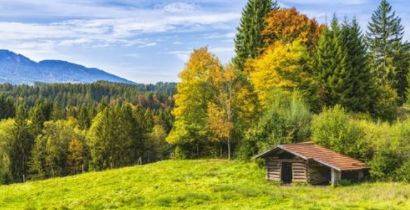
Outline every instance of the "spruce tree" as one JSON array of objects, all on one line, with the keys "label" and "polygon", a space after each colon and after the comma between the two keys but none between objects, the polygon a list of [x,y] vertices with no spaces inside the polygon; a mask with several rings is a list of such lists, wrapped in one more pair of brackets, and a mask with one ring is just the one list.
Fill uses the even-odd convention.
[{"label": "spruce tree", "polygon": [[316,54],[315,63],[318,77],[321,88],[322,105],[327,106],[341,105],[350,111],[357,112],[370,112],[372,102],[375,98],[373,89],[374,85],[371,71],[368,67],[368,59],[367,52],[363,36],[356,18],[351,23],[346,20],[343,24],[339,24],[336,17],[332,21],[331,27],[326,30],[320,39]]},{"label": "spruce tree", "polygon": [[26,119],[26,112],[24,106],[20,105],[17,110],[14,128],[12,133],[13,137],[13,141],[11,144],[11,154],[10,158],[11,166],[11,172],[14,182],[25,182],[29,174],[29,165],[31,153],[34,142],[34,138],[30,130],[28,123]]},{"label": "spruce tree", "polygon": [[261,33],[265,25],[265,18],[268,13],[273,9],[277,9],[278,5],[276,1],[268,0],[249,0],[247,4],[242,13],[242,16],[235,40],[235,47],[236,57],[234,58],[234,62],[239,69],[243,69],[243,67],[247,59],[258,57],[260,50],[263,46],[262,36]]},{"label": "spruce tree", "polygon": [[396,14],[387,0],[382,0],[378,8],[373,14],[368,27],[367,39],[372,58],[372,67],[375,72],[380,84],[388,85],[395,89],[399,97],[399,103],[402,104],[406,99],[406,90],[408,86],[408,82],[406,76],[409,70],[409,59],[405,52],[407,49],[402,41],[404,32],[404,28],[401,24],[401,19]]},{"label": "spruce tree", "polygon": [[1,94],[0,97],[0,120],[10,118],[14,116],[15,114],[15,110],[14,103],[11,98],[6,97],[5,95]]},{"label": "spruce tree", "polygon": [[320,38],[315,56],[315,62],[316,74],[320,84],[320,96],[322,101],[322,105],[327,106],[333,106],[340,103],[340,94],[346,86],[344,85],[347,81],[342,81],[346,78],[347,58],[347,53],[342,41],[341,34],[341,30],[340,25],[336,17],[334,17],[331,24],[332,26],[324,31]]},{"label": "spruce tree", "polygon": [[341,93],[341,105],[345,106],[349,110],[359,112],[365,112],[370,110],[371,104],[374,97],[374,92],[373,90],[374,86],[372,74],[368,65],[368,57],[364,38],[361,32],[361,29],[355,17],[351,23],[346,21],[343,25],[341,37],[347,54],[346,63],[347,61],[346,76],[342,81],[345,85]]}]

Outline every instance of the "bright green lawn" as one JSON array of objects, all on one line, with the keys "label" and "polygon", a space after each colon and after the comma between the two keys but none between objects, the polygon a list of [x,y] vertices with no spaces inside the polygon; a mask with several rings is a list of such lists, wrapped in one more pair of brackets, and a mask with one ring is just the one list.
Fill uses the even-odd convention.
[{"label": "bright green lawn", "polygon": [[398,183],[375,183],[336,188],[328,187],[294,186],[282,187],[265,180],[264,169],[259,168],[253,163],[230,162],[223,160],[188,160],[186,161],[165,161],[149,165],[132,167],[109,171],[92,173],[76,176],[0,187],[0,209],[36,209],[40,208],[63,209],[153,209],[170,208],[219,209],[410,209],[410,185]]}]

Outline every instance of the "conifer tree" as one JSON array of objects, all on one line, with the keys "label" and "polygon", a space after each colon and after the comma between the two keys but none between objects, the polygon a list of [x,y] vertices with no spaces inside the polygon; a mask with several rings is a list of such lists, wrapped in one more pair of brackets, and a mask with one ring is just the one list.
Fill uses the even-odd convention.
[{"label": "conifer tree", "polygon": [[13,117],[15,113],[14,102],[10,99],[12,98],[7,98],[5,95],[1,94],[0,97],[0,120],[3,119],[5,119]]},{"label": "conifer tree", "polygon": [[368,66],[368,58],[364,38],[361,32],[360,27],[355,17],[351,23],[345,22],[342,27],[342,41],[347,54],[347,59],[346,77],[340,81],[345,84],[341,90],[341,105],[345,106],[349,110],[359,112],[365,112],[370,110],[371,104],[374,97],[374,82],[371,71]]},{"label": "conifer tree", "polygon": [[406,76],[409,70],[409,57],[404,55],[408,54],[402,40],[404,32],[404,28],[401,24],[401,19],[396,14],[387,0],[382,0],[378,8],[373,14],[368,27],[367,39],[372,58],[372,67],[376,74],[376,77],[379,78],[379,83],[390,86],[395,89],[399,98],[399,103],[402,104],[406,99],[406,90],[408,86],[408,82]]},{"label": "conifer tree", "polygon": [[320,39],[316,54],[316,66],[318,78],[321,85],[322,101],[324,106],[333,106],[339,104],[346,108],[347,110],[357,112],[371,112],[371,104],[375,99],[374,82],[371,71],[368,67],[368,59],[367,52],[362,33],[356,19],[351,22],[345,21],[341,26],[335,17],[332,22],[331,28],[326,30]]},{"label": "conifer tree", "polygon": [[250,58],[254,58],[258,56],[263,45],[262,37],[261,33],[264,28],[265,24],[265,18],[268,13],[273,9],[277,9],[278,5],[276,1],[268,0],[249,0],[246,6],[243,11],[241,20],[240,25],[237,30],[238,30],[235,41],[235,47],[236,57],[234,58],[234,62],[238,68],[242,70],[246,60]]},{"label": "conifer tree", "polygon": [[333,106],[340,103],[340,92],[345,88],[345,82],[342,80],[346,77],[347,59],[347,54],[346,50],[343,45],[341,37],[341,30],[340,25],[336,17],[334,17],[331,24],[331,27],[325,30],[319,40],[315,58],[316,75],[319,81],[320,85],[320,95],[323,105],[328,106]]},{"label": "conifer tree", "polygon": [[13,141],[11,144],[12,151],[10,159],[11,165],[11,172],[14,182],[25,182],[27,179],[29,171],[29,164],[31,153],[30,155],[34,142],[34,138],[31,132],[28,124],[26,118],[26,112],[22,104],[17,110],[14,128],[12,132],[13,137]]}]

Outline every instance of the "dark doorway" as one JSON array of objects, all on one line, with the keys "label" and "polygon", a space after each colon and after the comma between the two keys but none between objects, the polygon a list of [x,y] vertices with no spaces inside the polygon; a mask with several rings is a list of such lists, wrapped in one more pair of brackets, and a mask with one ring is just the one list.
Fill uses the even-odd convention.
[{"label": "dark doorway", "polygon": [[282,162],[281,175],[281,179],[282,183],[291,183],[292,181],[292,163],[288,162]]}]

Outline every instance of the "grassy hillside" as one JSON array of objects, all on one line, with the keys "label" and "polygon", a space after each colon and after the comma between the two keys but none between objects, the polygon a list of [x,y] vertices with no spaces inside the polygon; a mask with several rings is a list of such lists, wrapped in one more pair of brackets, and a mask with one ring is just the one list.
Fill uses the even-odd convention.
[{"label": "grassy hillside", "polygon": [[303,186],[282,187],[270,182],[265,181],[264,170],[251,163],[232,162],[221,160],[190,160],[185,161],[165,161],[149,165],[132,167],[102,172],[90,173],[76,176],[0,187],[0,209],[35,209],[42,208],[65,209],[137,209],[185,208],[212,209],[330,209],[363,209],[367,208],[378,209],[410,209],[410,185],[397,183],[375,183],[336,188]]}]

